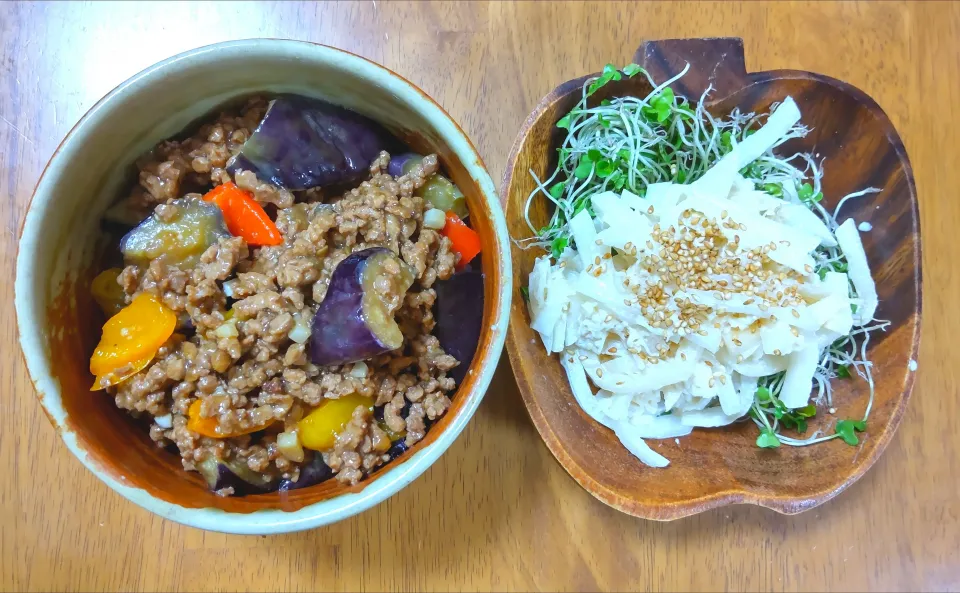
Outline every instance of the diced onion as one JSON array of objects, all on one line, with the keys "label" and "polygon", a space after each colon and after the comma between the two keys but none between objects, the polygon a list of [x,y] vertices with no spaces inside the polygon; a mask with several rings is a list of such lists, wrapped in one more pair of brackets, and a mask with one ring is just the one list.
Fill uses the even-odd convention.
[{"label": "diced onion", "polygon": [[291,340],[300,344],[306,343],[311,334],[311,328],[308,322],[300,315],[295,315],[295,324],[288,334],[288,336]]},{"label": "diced onion", "polygon": [[298,435],[296,431],[284,432],[277,435],[277,446],[279,451],[288,459],[295,462],[302,462],[304,459],[304,450],[300,444]]},{"label": "diced onion", "polygon": [[445,214],[441,209],[431,208],[424,213],[423,222],[423,227],[437,230],[442,229],[445,225],[446,218]]},{"label": "diced onion", "polygon": [[230,319],[222,324],[214,330],[214,333],[217,337],[224,338],[238,337],[239,335],[236,325],[236,319]]},{"label": "diced onion", "polygon": [[350,372],[350,375],[357,378],[363,378],[367,377],[368,373],[368,367],[363,361],[355,362]]},{"label": "diced onion", "polygon": [[154,420],[157,425],[162,428],[167,429],[172,428],[172,415],[168,413],[164,415],[155,417]]}]

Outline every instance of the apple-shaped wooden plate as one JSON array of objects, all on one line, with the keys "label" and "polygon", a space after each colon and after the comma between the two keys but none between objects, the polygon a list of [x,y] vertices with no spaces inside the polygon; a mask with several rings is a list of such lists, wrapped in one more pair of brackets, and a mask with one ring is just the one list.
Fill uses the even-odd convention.
[{"label": "apple-shaped wooden plate", "polygon": [[[872,186],[883,191],[847,202],[840,216],[873,225],[862,237],[880,298],[877,318],[891,321],[887,332],[874,332],[868,351],[876,384],[875,400],[866,431],[856,447],[837,440],[800,448],[759,449],[756,445],[757,429],[750,421],[719,429],[699,429],[675,443],[673,439],[647,442],[672,462],[666,469],[647,468],[621,445],[613,432],[593,420],[577,406],[557,356],[548,356],[538,335],[531,329],[527,305],[519,292],[541,250],[512,248],[515,291],[506,347],[528,412],[550,451],[573,478],[599,500],[624,512],[649,519],[671,520],[729,504],[757,504],[785,514],[799,513],[831,499],[865,473],[879,457],[897,429],[914,383],[911,361],[917,359],[921,313],[921,252],[918,205],[912,171],[902,141],[887,116],[869,96],[845,82],[809,72],[786,70],[747,74],[740,38],[656,40],[642,44],[633,59],[661,83],[691,64],[688,74],[672,85],[676,94],[696,101],[710,84],[709,109],[714,116],[724,116],[737,106],[744,112],[766,113],[772,104],[792,95],[800,108],[803,122],[813,130],[807,137],[781,147],[782,153],[812,152],[825,162],[824,202],[831,210],[841,196]],[[523,125],[509,157],[501,192],[512,239],[531,236],[523,216],[524,202],[535,186],[530,170],[545,179],[557,164],[557,149],[566,131],[554,126],[578,101],[586,77],[564,83],[545,96]],[[834,414],[821,410],[809,430],[832,427],[838,418],[861,418],[869,396],[866,381],[856,378],[834,381]],[[597,101],[610,96],[646,96],[652,89],[643,75],[608,84],[592,97]],[[531,220],[539,229],[550,217],[544,199],[531,208]]]}]

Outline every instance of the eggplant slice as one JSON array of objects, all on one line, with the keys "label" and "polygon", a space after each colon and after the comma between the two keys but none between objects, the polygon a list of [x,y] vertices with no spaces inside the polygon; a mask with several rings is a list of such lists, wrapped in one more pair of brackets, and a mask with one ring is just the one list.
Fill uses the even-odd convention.
[{"label": "eggplant slice", "polygon": [[386,144],[380,126],[371,120],[354,112],[319,100],[297,95],[281,95],[272,101],[262,121],[238,153],[226,165],[232,176],[242,169],[254,172],[259,180],[293,191],[356,181],[368,174],[370,165]]},{"label": "eggplant slice", "polygon": [[341,261],[331,277],[329,288],[314,317],[310,342],[311,360],[318,365],[336,365],[363,360],[400,348],[403,344],[403,335],[393,316],[414,280],[414,271],[391,251],[384,248],[372,248],[356,252]]}]

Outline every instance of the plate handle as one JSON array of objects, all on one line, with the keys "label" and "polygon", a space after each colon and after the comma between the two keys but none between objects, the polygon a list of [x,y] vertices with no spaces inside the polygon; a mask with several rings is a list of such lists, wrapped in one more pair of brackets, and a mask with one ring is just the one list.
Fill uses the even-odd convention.
[{"label": "plate handle", "polygon": [[708,86],[712,85],[711,96],[724,97],[745,86],[747,79],[742,38],[733,37],[671,39],[644,41],[634,54],[634,62],[646,69],[657,83],[661,83],[679,74],[688,62],[691,67],[684,77],[672,85],[678,94],[698,98]]}]

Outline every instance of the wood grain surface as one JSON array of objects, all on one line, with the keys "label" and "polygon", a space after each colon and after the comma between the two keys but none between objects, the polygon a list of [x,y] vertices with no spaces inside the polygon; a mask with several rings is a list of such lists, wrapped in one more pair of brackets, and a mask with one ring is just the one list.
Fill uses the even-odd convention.
[{"label": "wood grain surface", "polygon": [[786,68],[816,71],[850,82],[875,98],[900,131],[914,167],[921,204],[925,271],[924,332],[915,391],[900,429],[881,459],[866,476],[836,499],[808,513],[787,517],[756,507],[733,507],[670,523],[646,522],[609,509],[580,488],[553,459],[528,420],[506,359],[473,423],[429,472],[381,506],[330,528],[276,537],[245,537],[206,533],[156,518],[110,491],[69,454],[40,410],[17,348],[11,280],[0,283],[0,469],[0,589],[5,590],[548,590],[956,590],[960,589],[960,440],[958,429],[960,370],[952,341],[959,334],[960,250],[953,225],[960,219],[960,170],[956,145],[960,127],[960,3],[580,3],[407,4],[380,2],[336,4],[256,3],[0,3],[0,275],[12,280],[17,234],[34,184],[61,138],[94,102],[128,76],[176,52],[222,40],[259,36],[301,38],[338,46],[379,62],[412,80],[446,107],[470,135],[498,180],[518,127],[540,98],[558,83],[630,58],[641,39],[733,35],[744,37],[748,71]]}]

